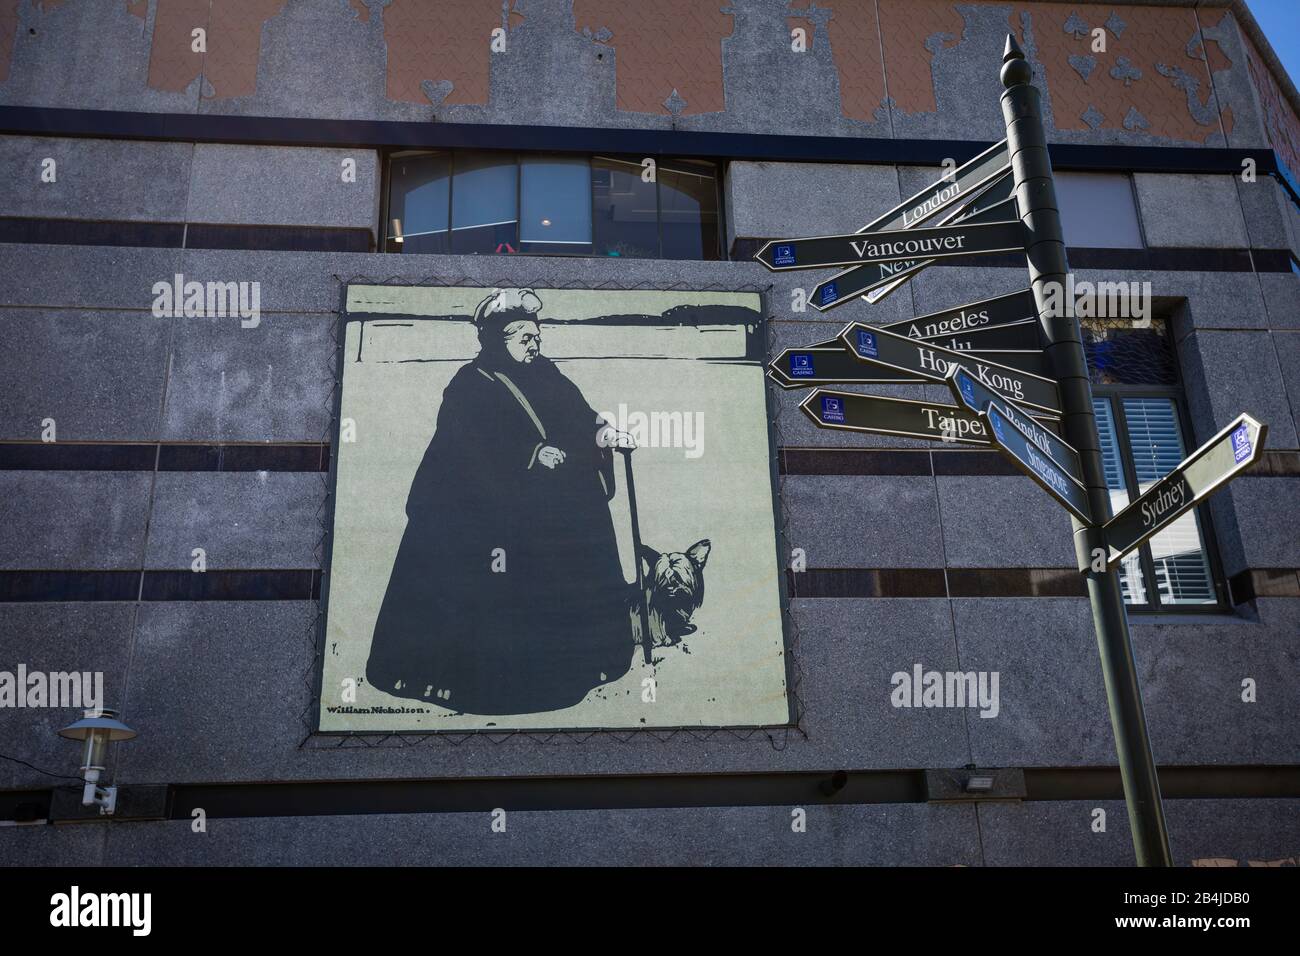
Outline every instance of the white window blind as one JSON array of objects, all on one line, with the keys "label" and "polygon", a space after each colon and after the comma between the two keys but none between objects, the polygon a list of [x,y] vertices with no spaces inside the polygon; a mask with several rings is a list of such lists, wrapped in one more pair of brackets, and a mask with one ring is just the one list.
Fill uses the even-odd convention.
[{"label": "white window blind", "polygon": [[[1093,403],[1099,436],[1104,472],[1110,499],[1112,514],[1117,513],[1129,503],[1111,402],[1105,399],[1094,399]],[[1140,553],[1135,550],[1121,560],[1120,569],[1121,590],[1126,603],[1144,605],[1148,603],[1147,595],[1140,562]]]},{"label": "white window blind", "polygon": [[[1192,510],[1149,541],[1156,578],[1155,584],[1162,604],[1212,604],[1216,602],[1213,581],[1196,512]],[[1186,455],[1175,403],[1168,398],[1138,397],[1121,399],[1140,495],[1175,468]]]}]

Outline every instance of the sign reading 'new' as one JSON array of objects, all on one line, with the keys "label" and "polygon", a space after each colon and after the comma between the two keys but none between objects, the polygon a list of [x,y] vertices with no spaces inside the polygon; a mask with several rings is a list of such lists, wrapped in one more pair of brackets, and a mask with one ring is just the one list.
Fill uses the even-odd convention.
[{"label": "sign reading 'new'", "polygon": [[1025,228],[1019,220],[1002,222],[929,228],[860,235],[856,234],[773,241],[766,243],[755,257],[772,271],[818,268],[838,265],[880,263],[913,257],[933,259],[1022,250],[1025,243]]},{"label": "sign reading 'new'", "polygon": [[1103,527],[1103,533],[1107,548],[1107,563],[1111,564],[1180,517],[1255,462],[1262,453],[1268,428],[1247,414],[1242,415],[1190,455],[1171,472],[1153,485]]}]

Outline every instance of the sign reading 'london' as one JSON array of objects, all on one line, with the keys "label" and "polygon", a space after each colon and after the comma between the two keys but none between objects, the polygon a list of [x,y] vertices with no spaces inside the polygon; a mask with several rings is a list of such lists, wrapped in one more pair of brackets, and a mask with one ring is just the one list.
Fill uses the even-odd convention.
[{"label": "sign reading 'london'", "polygon": [[1104,526],[1103,531],[1107,549],[1107,563],[1111,564],[1174,521],[1254,463],[1262,453],[1268,428],[1247,414],[1242,415],[1190,455],[1171,472],[1152,486]]},{"label": "sign reading 'london'", "polygon": [[852,323],[843,331],[841,338],[861,360],[920,376],[930,381],[945,382],[952,366],[963,365],[986,386],[1001,395],[1052,416],[1059,414],[1061,407],[1056,383],[1050,379],[965,353],[954,351],[859,323]]},{"label": "sign reading 'london'", "polygon": [[861,235],[856,234],[805,238],[767,242],[755,257],[772,271],[818,268],[839,265],[889,262],[910,257],[936,259],[1024,249],[1026,228],[1018,219],[1004,222],[917,229]]}]

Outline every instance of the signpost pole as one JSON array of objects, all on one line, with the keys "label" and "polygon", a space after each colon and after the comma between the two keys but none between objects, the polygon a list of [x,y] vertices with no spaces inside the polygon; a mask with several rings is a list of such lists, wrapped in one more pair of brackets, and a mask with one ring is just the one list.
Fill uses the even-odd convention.
[{"label": "signpost pole", "polygon": [[1017,199],[1027,236],[1026,249],[1033,293],[1044,338],[1048,373],[1060,384],[1063,436],[1078,452],[1093,519],[1090,525],[1072,517],[1077,561],[1087,583],[1137,863],[1141,866],[1172,866],[1157,774],[1149,740],[1118,573],[1105,567],[1105,544],[1100,527],[1110,517],[1110,508],[1079,325],[1072,314],[1057,314],[1048,304],[1063,298],[1046,294],[1053,284],[1064,290],[1068,266],[1041,114],[1039,92],[1032,82],[1032,71],[1013,35],[1008,36],[1001,77],[1005,90],[1001,99]]}]

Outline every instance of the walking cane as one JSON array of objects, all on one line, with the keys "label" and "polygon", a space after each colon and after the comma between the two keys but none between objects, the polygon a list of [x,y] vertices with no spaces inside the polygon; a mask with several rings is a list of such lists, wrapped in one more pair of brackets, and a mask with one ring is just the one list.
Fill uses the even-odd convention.
[{"label": "walking cane", "polygon": [[619,447],[617,450],[624,455],[626,484],[629,504],[636,577],[637,599],[642,631],[644,662],[649,666],[652,662],[652,637],[649,630],[648,612],[645,596],[644,578],[642,570],[641,545],[635,487],[631,458],[634,449]]}]

